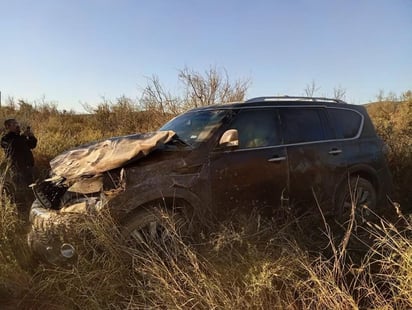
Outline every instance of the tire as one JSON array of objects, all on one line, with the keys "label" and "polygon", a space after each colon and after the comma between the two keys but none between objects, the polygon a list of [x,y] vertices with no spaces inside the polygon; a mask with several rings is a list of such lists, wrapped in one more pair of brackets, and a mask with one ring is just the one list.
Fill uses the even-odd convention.
[{"label": "tire", "polygon": [[337,196],[337,200],[335,208],[336,212],[335,213],[338,219],[346,221],[349,220],[352,211],[353,203],[355,206],[355,219],[358,221],[364,222],[370,219],[372,215],[372,213],[376,211],[377,203],[377,194],[375,188],[370,181],[361,177],[351,177],[349,182],[341,185]]},{"label": "tire", "polygon": [[166,250],[171,246],[178,235],[178,231],[182,225],[181,217],[177,214],[170,211],[154,207],[152,208],[145,208],[133,213],[130,219],[123,225],[122,234],[128,246],[140,249],[150,249],[159,248]]}]

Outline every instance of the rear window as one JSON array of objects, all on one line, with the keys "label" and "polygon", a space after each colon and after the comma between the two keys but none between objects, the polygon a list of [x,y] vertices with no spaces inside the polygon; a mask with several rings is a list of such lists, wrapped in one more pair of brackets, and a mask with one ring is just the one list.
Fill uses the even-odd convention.
[{"label": "rear window", "polygon": [[329,112],[336,135],[336,139],[346,139],[355,138],[358,134],[360,130],[362,122],[362,116],[358,113],[354,111],[350,110],[342,109],[329,109]]},{"label": "rear window", "polygon": [[280,109],[283,136],[285,145],[286,144],[321,141],[327,139],[323,126],[323,123],[320,109],[300,108]]}]

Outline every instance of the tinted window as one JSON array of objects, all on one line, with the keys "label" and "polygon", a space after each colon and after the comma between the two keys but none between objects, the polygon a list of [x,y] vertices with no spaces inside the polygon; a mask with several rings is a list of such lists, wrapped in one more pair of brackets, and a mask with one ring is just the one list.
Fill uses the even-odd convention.
[{"label": "tinted window", "polygon": [[282,130],[285,144],[307,142],[325,140],[325,135],[322,124],[322,119],[320,113],[321,113],[320,109],[294,108],[290,108],[286,109],[282,109],[281,114]]},{"label": "tinted window", "polygon": [[280,138],[277,119],[277,113],[275,109],[267,110],[259,110],[247,109],[239,112],[231,126],[232,129],[237,129],[239,137],[239,148],[247,148],[262,147],[278,145],[280,142]]},{"label": "tinted window", "polygon": [[359,114],[355,112],[350,110],[338,109],[329,109],[329,114],[331,117],[336,134],[337,139],[343,139],[352,138],[356,137],[359,131],[361,124],[362,118]]}]

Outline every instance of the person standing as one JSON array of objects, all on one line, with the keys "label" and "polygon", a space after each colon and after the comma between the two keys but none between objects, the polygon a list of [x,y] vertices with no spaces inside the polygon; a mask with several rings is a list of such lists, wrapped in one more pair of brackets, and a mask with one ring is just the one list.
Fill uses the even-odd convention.
[{"label": "person standing", "polygon": [[21,135],[20,126],[16,119],[7,119],[4,123],[6,132],[1,139],[1,147],[4,149],[6,157],[8,161],[11,174],[11,178],[17,188],[27,188],[33,181],[34,158],[31,150],[35,148],[37,144],[37,140],[29,126]]}]

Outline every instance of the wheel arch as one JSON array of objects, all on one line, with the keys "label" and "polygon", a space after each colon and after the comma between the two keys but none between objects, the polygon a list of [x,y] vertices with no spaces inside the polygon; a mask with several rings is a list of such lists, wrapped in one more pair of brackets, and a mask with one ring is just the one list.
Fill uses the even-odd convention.
[{"label": "wheel arch", "polygon": [[356,177],[358,176],[367,180],[373,185],[377,193],[378,192],[380,191],[380,184],[379,184],[377,172],[371,167],[366,165],[357,165],[355,166],[350,168],[349,171],[349,176],[352,177]]},{"label": "wheel arch", "polygon": [[376,191],[376,193],[380,193],[380,184],[379,184],[377,172],[371,167],[367,165],[354,165],[348,169],[346,175],[342,176],[335,189],[334,197],[333,200],[336,206],[339,196],[339,192],[342,187],[345,186],[345,182],[348,183],[348,178],[359,177],[364,179],[368,181],[372,184]]},{"label": "wheel arch", "polygon": [[127,202],[127,207],[120,221],[122,223],[128,222],[129,218],[133,216],[141,210],[147,208],[159,207],[179,212],[188,212],[192,214],[196,209],[200,209],[200,202],[199,198],[192,193],[183,193],[176,192],[172,193],[159,195],[159,193],[150,195],[146,195],[144,200],[141,199],[137,201],[132,198]]}]

